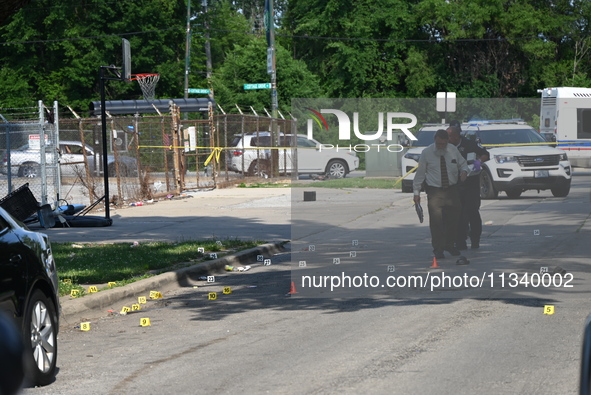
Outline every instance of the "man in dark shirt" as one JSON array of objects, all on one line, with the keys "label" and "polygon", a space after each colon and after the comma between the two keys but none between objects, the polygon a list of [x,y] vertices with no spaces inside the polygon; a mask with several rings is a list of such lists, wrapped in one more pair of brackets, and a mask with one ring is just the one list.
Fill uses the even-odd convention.
[{"label": "man in dark shirt", "polygon": [[469,234],[471,242],[471,248],[476,249],[480,247],[480,239],[482,231],[482,221],[479,211],[481,203],[480,190],[480,177],[481,163],[489,159],[489,154],[487,150],[478,143],[461,136],[461,130],[458,122],[454,122],[447,130],[450,144],[455,145],[458,150],[467,161],[471,170],[465,181],[459,185],[459,191],[462,208],[460,218],[458,225],[455,245],[458,250],[463,250],[467,249],[467,245],[466,240]]}]

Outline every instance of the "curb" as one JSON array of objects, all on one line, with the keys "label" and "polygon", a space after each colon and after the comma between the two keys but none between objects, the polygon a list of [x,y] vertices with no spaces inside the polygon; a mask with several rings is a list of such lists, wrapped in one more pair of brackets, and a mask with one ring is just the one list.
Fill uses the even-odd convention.
[{"label": "curb", "polygon": [[92,310],[103,310],[124,299],[140,296],[148,291],[156,290],[172,284],[183,286],[189,285],[189,280],[195,280],[200,276],[213,273],[223,272],[226,265],[233,265],[245,263],[256,259],[258,254],[267,256],[284,251],[284,242],[280,243],[269,243],[214,260],[200,263],[192,266],[164,273],[123,286],[98,292],[76,299],[68,299],[60,301],[61,307],[60,321],[67,325]]}]

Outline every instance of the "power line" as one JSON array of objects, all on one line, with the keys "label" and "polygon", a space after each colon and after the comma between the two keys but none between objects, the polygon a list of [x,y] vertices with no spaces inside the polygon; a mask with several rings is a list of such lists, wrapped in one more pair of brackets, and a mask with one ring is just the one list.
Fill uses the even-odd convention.
[{"label": "power line", "polygon": [[[514,37],[505,38],[501,37],[495,38],[471,38],[453,39],[439,38],[417,39],[365,38],[343,37],[317,36],[279,34],[275,35],[290,38],[295,38],[319,40],[351,41],[364,42],[415,42],[438,43],[467,42],[503,42],[515,40],[542,40],[557,39],[574,38],[578,35],[545,36],[535,35],[537,36]],[[114,34],[110,34],[91,36],[56,39],[16,41],[4,42],[0,43],[0,45],[30,44],[56,42],[62,42],[104,38],[109,37],[120,37],[156,33],[177,30],[184,30],[183,26],[169,28]],[[256,32],[210,28],[211,31],[252,35],[260,35],[264,33]],[[580,37],[588,37],[588,35],[580,35]]]}]

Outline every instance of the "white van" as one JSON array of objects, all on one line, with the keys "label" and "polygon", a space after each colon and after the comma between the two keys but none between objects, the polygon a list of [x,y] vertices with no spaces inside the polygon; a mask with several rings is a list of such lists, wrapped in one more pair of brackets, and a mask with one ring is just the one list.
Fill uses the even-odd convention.
[{"label": "white van", "polygon": [[549,141],[557,141],[557,147],[567,152],[572,167],[591,167],[591,88],[565,87],[557,88],[547,88],[537,91],[542,94],[540,116],[540,133]]}]

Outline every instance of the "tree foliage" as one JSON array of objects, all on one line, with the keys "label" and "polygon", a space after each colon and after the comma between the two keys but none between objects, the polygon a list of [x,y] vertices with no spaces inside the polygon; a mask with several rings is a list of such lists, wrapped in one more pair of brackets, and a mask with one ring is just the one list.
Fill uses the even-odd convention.
[{"label": "tree foliage", "polygon": [[[472,1],[450,0],[274,0],[275,14],[279,106],[286,111],[294,97],[433,97],[437,91],[456,91],[459,97],[537,97],[537,89],[550,86],[591,86],[590,37],[591,2],[584,0],[476,0]],[[8,18],[0,28],[0,107],[32,106],[37,100],[58,101],[84,113],[90,102],[99,99],[99,66],[121,65],[121,38],[126,37],[132,44],[132,73],[153,72],[162,74],[155,93],[158,98],[184,97],[187,1],[159,0],[32,0],[27,6]],[[265,0],[209,0],[206,13],[201,3],[193,1],[191,15],[192,33],[189,82],[191,88],[207,88],[205,43],[208,39],[211,46],[212,80],[217,102],[228,107],[235,105],[270,107],[269,91],[244,91],[242,84],[270,81],[266,69],[266,43],[263,22]],[[107,99],[141,99],[141,92],[138,84],[107,81]]]}]

